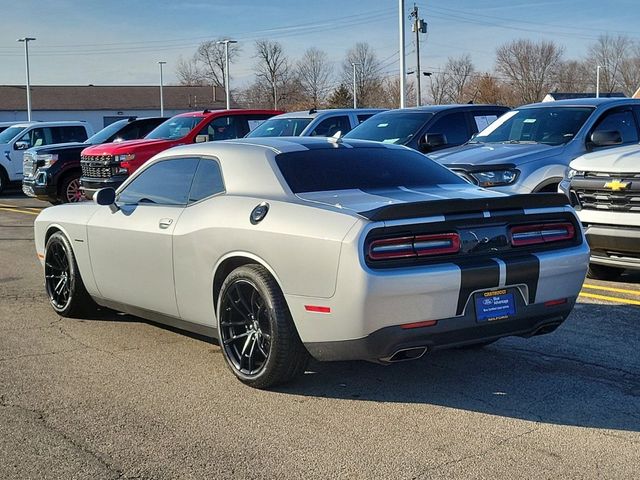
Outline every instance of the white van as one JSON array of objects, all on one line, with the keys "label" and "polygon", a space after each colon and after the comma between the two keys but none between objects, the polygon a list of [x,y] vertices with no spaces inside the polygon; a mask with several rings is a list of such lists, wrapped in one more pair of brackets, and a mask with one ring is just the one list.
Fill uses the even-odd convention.
[{"label": "white van", "polygon": [[16,123],[0,132],[0,193],[4,190],[9,183],[21,182],[23,175],[23,151],[30,148],[45,145],[72,142],[83,142],[94,133],[90,125],[82,121],[62,121],[60,122],[28,122]]}]

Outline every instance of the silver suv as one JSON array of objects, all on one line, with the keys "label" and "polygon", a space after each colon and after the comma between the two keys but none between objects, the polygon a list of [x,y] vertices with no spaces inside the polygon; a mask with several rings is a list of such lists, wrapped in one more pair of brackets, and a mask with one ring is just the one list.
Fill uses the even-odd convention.
[{"label": "silver suv", "polygon": [[579,156],[592,151],[598,151],[615,146],[639,143],[640,100],[626,98],[585,98],[532,104],[517,108],[505,114],[464,145],[430,154],[430,158],[446,166],[473,183],[507,193],[556,192],[569,163]]},{"label": "silver suv", "polygon": [[383,109],[330,109],[322,110],[310,109],[312,110],[291,112],[275,116],[265,121],[249,133],[245,137],[270,137],[293,136],[322,136],[329,137],[335,135],[338,131],[344,135],[365,120],[378,113],[384,111]]}]

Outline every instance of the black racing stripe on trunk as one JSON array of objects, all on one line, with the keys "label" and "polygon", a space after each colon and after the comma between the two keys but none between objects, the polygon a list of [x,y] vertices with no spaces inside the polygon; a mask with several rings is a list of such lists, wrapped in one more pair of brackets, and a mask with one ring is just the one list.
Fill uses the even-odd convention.
[{"label": "black racing stripe on trunk", "polygon": [[531,254],[517,257],[507,258],[500,258],[506,265],[506,285],[512,285],[523,284],[527,285],[529,294],[529,304],[533,304],[535,301],[540,273],[540,263],[537,256]]},{"label": "black racing stripe on trunk", "polygon": [[500,270],[498,262],[492,259],[488,259],[472,263],[464,262],[455,262],[461,270],[461,282],[456,311],[456,315],[461,315],[468,300],[472,292],[482,289],[497,287],[499,283]]},{"label": "black racing stripe on trunk", "polygon": [[448,214],[444,215],[446,221],[468,220],[479,219],[483,218],[484,216],[482,212],[473,212],[471,213]]},{"label": "black racing stripe on trunk", "polygon": [[437,198],[428,194],[420,192],[411,192],[395,187],[396,188],[364,189],[360,189],[365,193],[378,196],[409,203],[414,202],[418,202],[427,200],[437,200]]}]

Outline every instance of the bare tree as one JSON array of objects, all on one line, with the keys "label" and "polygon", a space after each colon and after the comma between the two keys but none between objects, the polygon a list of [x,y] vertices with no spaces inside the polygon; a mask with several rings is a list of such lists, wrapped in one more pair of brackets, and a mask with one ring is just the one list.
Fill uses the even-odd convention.
[{"label": "bare tree", "polygon": [[330,88],[330,82],[332,74],[332,68],[326,53],[313,47],[306,50],[302,57],[297,63],[297,78],[303,98],[311,104],[310,106],[317,107],[324,102]]},{"label": "bare tree", "polygon": [[600,90],[605,93],[612,93],[622,86],[621,71],[633,45],[633,41],[627,36],[621,35],[615,36],[603,35],[598,38],[598,41],[589,48],[588,61],[591,65],[594,73],[596,70],[597,66],[601,66],[600,79]]},{"label": "bare tree", "polygon": [[195,58],[185,59],[180,55],[177,62],[175,70],[179,85],[190,86],[199,86],[205,84],[204,76],[199,68]]},{"label": "bare tree", "polygon": [[446,84],[448,91],[446,94],[450,103],[464,103],[470,100],[467,90],[468,84],[475,72],[475,68],[468,53],[457,58],[449,57],[444,69],[448,77]]},{"label": "bare tree", "polygon": [[381,72],[381,65],[372,47],[367,42],[359,42],[347,52],[343,65],[342,83],[346,85],[353,85],[353,64],[356,64],[356,93],[359,106],[370,106],[376,104],[378,96],[381,92],[383,80]]},{"label": "bare tree", "polygon": [[487,73],[477,74],[469,81],[468,90],[470,96],[469,100],[475,103],[496,104],[501,105],[514,106],[519,103],[513,94],[512,90],[494,75]]},{"label": "bare tree", "polygon": [[[198,67],[208,84],[224,87],[224,79],[226,66],[225,59],[225,46],[216,42],[224,40],[223,37],[213,41],[206,41],[200,44],[194,56],[194,59]],[[241,47],[237,44],[229,44],[229,60],[232,64],[239,55],[241,51]]]},{"label": "bare tree", "polygon": [[353,103],[353,99],[351,89],[342,83],[332,91],[327,100],[327,103],[330,108],[347,108],[351,107]]},{"label": "bare tree", "polygon": [[521,103],[529,103],[540,101],[546,93],[552,89],[553,81],[553,73],[561,61],[564,49],[553,42],[547,41],[534,42],[530,40],[521,39],[510,42],[499,47],[496,53],[496,71],[505,76]]},{"label": "bare tree", "polygon": [[565,92],[582,93],[593,92],[595,84],[595,77],[589,69],[586,62],[574,60],[560,62],[556,67],[553,81],[556,91]]},{"label": "bare tree", "polygon": [[640,45],[636,44],[632,50],[631,55],[624,59],[620,68],[620,79],[625,95],[632,96],[640,87]]},{"label": "bare tree", "polygon": [[432,73],[429,78],[429,83],[428,90],[432,103],[437,105],[448,103],[448,98],[449,92],[452,90],[450,77],[447,71],[443,71],[436,73]]},{"label": "bare tree", "polygon": [[283,93],[281,88],[278,94],[278,87],[285,86],[289,79],[289,61],[284,52],[283,46],[279,42],[266,40],[257,40],[255,44],[258,63],[254,67],[257,76],[266,80],[272,92],[273,106],[274,110],[278,108],[278,101]]},{"label": "bare tree", "polygon": [[[400,103],[400,80],[398,76],[395,75],[387,78],[383,81],[382,88],[382,95],[380,100],[372,106],[393,109],[398,108]],[[415,105],[416,99],[416,91],[415,84],[412,80],[405,83],[405,98],[407,105]]]}]

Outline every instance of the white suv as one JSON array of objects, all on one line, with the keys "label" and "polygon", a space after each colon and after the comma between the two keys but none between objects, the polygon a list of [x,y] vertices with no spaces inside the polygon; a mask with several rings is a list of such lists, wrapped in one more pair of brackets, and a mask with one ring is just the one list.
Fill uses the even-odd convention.
[{"label": "white suv", "polygon": [[83,142],[94,133],[91,126],[85,122],[79,121],[63,121],[59,122],[30,122],[16,123],[0,132],[0,193],[4,190],[10,182],[21,182],[23,175],[23,151],[30,148],[44,145],[73,142]]},{"label": "white suv", "polygon": [[560,190],[569,196],[583,226],[591,251],[589,277],[605,280],[612,280],[620,276],[625,269],[640,270],[640,145],[635,144],[583,155],[571,162],[564,179],[560,186]]}]

